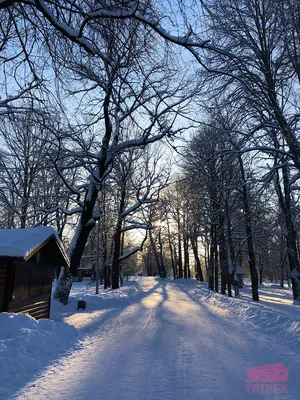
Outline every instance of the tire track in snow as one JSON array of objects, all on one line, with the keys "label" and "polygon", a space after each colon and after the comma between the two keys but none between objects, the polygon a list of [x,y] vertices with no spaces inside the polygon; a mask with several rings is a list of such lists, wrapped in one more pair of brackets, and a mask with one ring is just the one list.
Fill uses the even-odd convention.
[{"label": "tire track in snow", "polygon": [[[244,367],[264,363],[275,362],[277,355],[274,350],[264,347],[257,338],[250,337],[245,330],[232,324],[200,301],[196,301],[188,295],[188,287],[169,281],[154,281],[153,285],[145,286],[145,295],[139,302],[122,309],[121,313],[110,321],[104,321],[94,333],[83,340],[80,349],[51,368],[35,381],[31,383],[15,398],[25,400],[86,400],[198,400],[238,400],[247,398],[244,383]],[[298,398],[293,393],[284,399],[294,400]],[[260,400],[265,398],[259,394]]]}]

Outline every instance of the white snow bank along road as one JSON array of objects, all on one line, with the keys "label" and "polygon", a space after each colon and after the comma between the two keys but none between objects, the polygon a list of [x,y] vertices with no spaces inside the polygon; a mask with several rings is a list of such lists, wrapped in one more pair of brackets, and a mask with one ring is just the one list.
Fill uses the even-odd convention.
[{"label": "white snow bank along road", "polygon": [[[116,290],[100,288],[98,296],[95,293],[95,283],[90,281],[74,282],[67,305],[63,305],[57,301],[52,301],[51,307],[50,318],[56,321],[62,321],[74,326],[83,334],[92,334],[95,327],[109,317],[113,318],[113,315],[118,314],[120,308],[126,307],[136,301],[140,301],[140,296],[144,295],[143,284],[145,278],[138,281],[125,281],[123,286]],[[87,305],[85,310],[77,310],[77,300],[85,300]]]},{"label": "white snow bank along road", "polygon": [[283,348],[288,347],[291,351],[292,355],[300,362],[300,350],[295,352],[295,349],[300,349],[300,306],[294,305],[290,299],[290,293],[285,293],[285,291],[275,286],[264,291],[260,291],[265,294],[261,296],[263,300],[257,303],[251,300],[248,292],[248,288],[242,290],[242,294],[243,298],[228,297],[208,290],[205,284],[196,284],[188,285],[182,280],[180,284],[185,285],[185,289],[192,297],[206,303],[210,310],[223,316],[229,319],[234,323],[244,327],[245,330],[250,330],[254,333],[264,335],[265,339],[275,341],[282,344]]},{"label": "white snow bank along road", "polygon": [[70,349],[76,341],[78,336],[78,332],[74,327],[64,323],[47,320],[42,320],[38,321],[28,315],[22,314],[0,313],[0,399],[5,400],[9,398],[11,393],[19,389],[29,381],[52,361],[55,360]]},{"label": "white snow bank along road", "polygon": [[[51,302],[51,318],[57,320],[42,320],[38,321],[28,315],[8,313],[0,313],[0,400],[6,400],[40,373],[51,365],[55,365],[61,357],[79,348],[81,335],[81,327],[92,326],[96,324],[95,314],[103,315],[109,310],[128,306],[136,295],[144,294],[141,285],[136,282],[127,282],[121,289],[114,291],[110,290],[100,291],[99,295],[95,295],[95,285],[87,287],[87,282],[73,283],[68,305],[64,306],[56,300]],[[87,310],[77,311],[77,299],[87,300]]]},{"label": "white snow bank along road", "polygon": [[[188,285],[170,281],[157,281],[150,279],[144,285],[144,295],[135,297],[135,301],[125,307],[121,307],[112,317],[93,320],[94,329],[82,337],[81,346],[44,371],[40,376],[27,383],[14,397],[19,400],[57,400],[83,400],[87,399],[114,400],[219,400],[272,399],[298,400],[300,391],[299,364],[295,363],[288,353],[282,352],[283,341],[273,341],[271,332],[268,333],[270,345],[260,340],[260,336],[249,333],[245,327],[234,324],[227,315],[216,307],[211,307],[204,299],[197,299],[190,294],[190,290],[197,287],[196,281]],[[247,369],[252,367],[252,379],[261,379],[261,371],[254,367],[273,364],[273,378],[280,368],[284,371],[289,371],[288,381],[275,381],[267,388],[264,382],[255,383],[255,393],[247,378]]]}]

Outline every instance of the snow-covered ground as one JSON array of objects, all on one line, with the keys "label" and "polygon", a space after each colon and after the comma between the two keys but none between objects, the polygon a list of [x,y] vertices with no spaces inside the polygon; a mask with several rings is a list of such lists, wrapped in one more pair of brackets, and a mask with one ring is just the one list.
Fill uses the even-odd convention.
[{"label": "snow-covered ground", "polygon": [[[36,321],[26,315],[0,314],[0,399],[51,399],[160,400],[194,400],[275,399],[299,399],[300,387],[299,373],[300,369],[300,307],[292,305],[291,290],[265,284],[260,290],[261,303],[251,302],[251,289],[246,286],[241,292],[241,299],[232,298],[209,292],[206,286],[193,280],[172,281],[138,277],[137,282],[129,281],[121,290],[100,292],[96,297],[94,286],[88,286],[86,282],[73,284],[69,305],[65,306],[52,302],[51,320]],[[247,381],[247,368],[269,364],[280,364],[289,369],[289,380],[275,381],[269,386],[259,383],[255,389]],[[77,299],[84,299],[87,303],[87,309],[77,311]],[[260,392],[268,390],[268,394]]]},{"label": "snow-covered ground", "polygon": [[[260,302],[252,302],[252,296],[251,287],[246,284],[244,288],[240,290],[240,294],[239,298],[223,296],[209,291],[206,284],[199,283],[196,287],[192,282],[192,288],[187,292],[192,296],[198,300],[203,301],[211,311],[223,316],[239,326],[258,334],[264,334],[267,341],[280,342],[288,343],[290,348],[297,348],[300,344],[300,305],[293,305],[293,297],[291,289],[283,289],[278,285],[269,283],[263,284],[259,289]],[[300,349],[298,352],[293,350],[292,355],[300,360]],[[183,280],[183,285],[188,285]]]}]

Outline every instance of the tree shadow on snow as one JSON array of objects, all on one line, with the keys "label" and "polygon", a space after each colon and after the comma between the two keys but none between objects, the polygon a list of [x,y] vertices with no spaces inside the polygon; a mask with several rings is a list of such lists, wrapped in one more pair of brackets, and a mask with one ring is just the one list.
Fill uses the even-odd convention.
[{"label": "tree shadow on snow", "polygon": [[52,369],[52,374],[54,368],[73,354],[83,349],[86,341],[91,344],[94,336],[100,336],[105,337],[105,331],[110,331],[116,329],[121,320],[123,324],[126,323],[126,315],[130,316],[139,305],[142,305],[143,300],[156,292],[161,293],[162,291],[164,300],[167,295],[162,281],[158,281],[149,291],[131,295],[126,299],[118,299],[114,298],[108,299],[101,299],[98,303],[98,309],[94,303],[92,311],[88,309],[89,303],[87,303],[87,312],[83,310],[76,311],[77,300],[71,297],[72,306],[73,310],[66,312],[62,320],[70,324],[72,323],[72,318],[80,320],[85,320],[79,327],[79,337],[75,344],[72,340],[64,347],[63,351],[58,351],[54,348],[51,352],[51,357],[40,359],[38,363],[32,363],[26,371],[22,371],[23,367],[21,365],[18,371],[12,371],[11,378],[6,382],[0,382],[0,399],[15,399],[19,396],[23,396],[31,386],[35,386],[34,382],[43,375],[44,376]]}]

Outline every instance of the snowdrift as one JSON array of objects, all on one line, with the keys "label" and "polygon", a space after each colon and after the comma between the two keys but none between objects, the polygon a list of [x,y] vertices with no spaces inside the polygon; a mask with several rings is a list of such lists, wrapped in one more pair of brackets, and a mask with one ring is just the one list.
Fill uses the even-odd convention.
[{"label": "snowdrift", "polygon": [[1,373],[0,382],[0,398],[4,399],[9,397],[6,393],[5,388],[13,387],[15,389],[22,387],[23,383],[28,382],[36,373],[40,372],[50,363],[66,352],[76,341],[78,336],[78,332],[74,327],[62,322],[56,322],[49,320],[40,320],[38,321],[26,314],[0,313],[0,369]]},{"label": "snowdrift", "polygon": [[[73,285],[68,304],[65,306],[58,302],[52,300],[51,307],[51,315],[56,321],[50,319],[36,320],[26,314],[0,313],[0,399],[8,399],[17,394],[20,389],[45,371],[49,366],[57,364],[61,358],[80,348],[80,341],[84,332],[72,325],[72,318],[67,318],[72,315],[74,321],[80,321],[89,320],[94,312],[118,307],[122,304],[126,305],[131,302],[130,298],[142,292],[142,286],[136,282],[126,282],[124,287],[114,291],[110,289],[105,291],[100,290],[99,295],[95,295],[95,285],[87,287],[87,282],[73,283]],[[80,298],[87,301],[87,309],[77,311],[77,302]],[[62,322],[63,319],[70,323]]]},{"label": "snowdrift", "polygon": [[[142,286],[137,281],[126,281],[122,287],[115,290],[110,289],[103,290],[100,286],[98,295],[95,294],[95,283],[87,281],[81,282],[73,282],[72,288],[67,305],[64,305],[57,301],[52,301],[50,317],[55,320],[60,320],[69,316],[80,313],[89,313],[100,310],[109,309],[128,304],[132,301],[132,297],[142,293]],[[86,300],[86,310],[77,310],[77,304],[78,300]],[[55,291],[55,284],[54,289]]]},{"label": "snowdrift", "polygon": [[204,302],[214,310],[212,311],[225,315],[234,323],[244,326],[246,330],[250,330],[267,335],[273,338],[278,338],[278,342],[288,342],[290,347],[297,346],[296,349],[300,344],[300,307],[291,305],[289,307],[291,313],[287,313],[285,307],[279,307],[276,303],[276,307],[272,308],[273,304],[268,305],[263,301],[257,303],[247,299],[231,297],[231,298],[214,292],[210,292],[204,284],[198,284],[189,286],[189,293],[192,297]]}]

